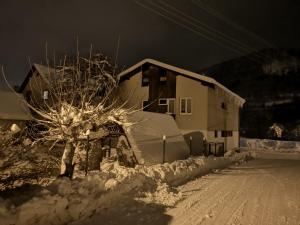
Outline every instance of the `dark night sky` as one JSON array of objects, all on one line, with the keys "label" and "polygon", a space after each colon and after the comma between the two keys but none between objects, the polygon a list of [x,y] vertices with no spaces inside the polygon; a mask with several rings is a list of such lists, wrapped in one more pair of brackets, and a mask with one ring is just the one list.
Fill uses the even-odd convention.
[{"label": "dark night sky", "polygon": [[[151,2],[160,5],[159,13],[167,13],[162,9],[168,9],[164,2],[172,6],[216,30],[232,37],[247,45],[250,49],[237,52],[235,47],[230,47],[230,43],[217,40],[220,44],[202,37],[203,32],[196,34],[142,7],[131,0],[5,0],[0,0],[0,64],[4,66],[7,77],[12,84],[19,84],[24,78],[29,69],[28,57],[31,61],[40,63],[45,61],[45,43],[47,42],[50,57],[55,49],[56,55],[75,52],[76,46],[76,36],[79,36],[79,47],[81,52],[87,52],[92,42],[95,48],[100,50],[110,57],[114,59],[117,46],[118,36],[120,36],[120,44],[118,62],[119,67],[128,67],[144,58],[153,58],[191,70],[197,70],[234,57],[253,50],[264,48],[269,46],[252,37],[244,31],[228,24],[205,11],[195,4],[201,0],[169,0],[139,1],[149,7],[155,7]],[[204,4],[212,8],[236,23],[266,40],[273,46],[281,48],[300,48],[300,32],[298,24],[300,20],[300,0],[202,0]],[[216,40],[217,37],[215,33],[210,39]],[[182,20],[172,17],[177,22]],[[193,26],[194,30],[200,28]]]}]

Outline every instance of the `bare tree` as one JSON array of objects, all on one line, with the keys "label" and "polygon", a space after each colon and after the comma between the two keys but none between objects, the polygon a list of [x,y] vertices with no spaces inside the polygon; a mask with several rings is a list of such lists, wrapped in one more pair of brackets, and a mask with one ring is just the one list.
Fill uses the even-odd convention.
[{"label": "bare tree", "polygon": [[88,135],[93,138],[100,138],[108,135],[107,125],[114,123],[124,127],[130,125],[126,120],[126,115],[134,111],[130,109],[125,109],[123,106],[127,103],[120,104],[117,98],[114,97],[114,92],[118,84],[116,77],[114,73],[115,70],[103,55],[90,53],[88,58],[81,57],[78,53],[76,57],[65,57],[59,66],[53,66],[53,69],[48,66],[48,70],[44,75],[43,82],[47,87],[47,91],[42,93],[43,97],[41,102],[33,97],[28,105],[34,113],[36,122],[43,128],[39,131],[40,137],[35,141],[53,141],[53,146],[58,142],[64,142],[65,146],[61,162],[61,175],[72,177],[74,166],[74,157],[75,149],[82,145],[86,140]]}]

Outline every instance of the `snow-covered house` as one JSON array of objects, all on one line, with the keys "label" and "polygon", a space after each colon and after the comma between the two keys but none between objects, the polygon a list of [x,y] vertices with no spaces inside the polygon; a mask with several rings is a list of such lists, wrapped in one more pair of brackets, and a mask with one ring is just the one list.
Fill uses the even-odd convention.
[{"label": "snow-covered house", "polygon": [[146,111],[162,113],[166,113],[173,116],[178,127],[185,136],[187,141],[192,147],[192,152],[196,153],[203,147],[203,143],[208,143],[210,147],[221,146],[227,150],[238,147],[239,141],[239,115],[240,109],[246,101],[222,85],[212,78],[186,70],[151,59],[145,59],[130,67],[119,74],[119,80],[120,84],[119,93],[120,98],[128,101],[127,105],[131,107],[142,108]]},{"label": "snow-covered house", "polygon": [[0,128],[1,130],[5,130],[10,129],[10,128],[13,124],[17,124],[20,128],[24,126],[26,122],[27,121],[32,119],[30,112],[28,108],[22,95],[18,94],[14,92],[4,91],[0,91]]}]

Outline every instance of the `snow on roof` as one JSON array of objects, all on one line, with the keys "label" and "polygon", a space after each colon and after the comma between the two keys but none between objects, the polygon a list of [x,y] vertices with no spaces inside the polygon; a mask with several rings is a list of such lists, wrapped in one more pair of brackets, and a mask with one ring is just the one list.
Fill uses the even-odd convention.
[{"label": "snow on roof", "polygon": [[42,65],[40,64],[34,63],[33,65],[41,76],[45,79],[46,82],[49,78],[49,76],[55,74],[55,69],[51,67]]},{"label": "snow on roof", "polygon": [[146,63],[149,63],[157,66],[162,67],[167,69],[187,76],[193,78],[207,82],[215,85],[233,97],[238,101],[241,106],[245,103],[245,99],[244,99],[221,84],[214,79],[210,77],[209,77],[193,72],[174,66],[165,63],[152,59],[147,58],[128,68],[122,72],[118,75],[118,78],[120,78],[130,72],[131,72]]},{"label": "snow on roof", "polygon": [[0,91],[0,120],[29,120],[33,119],[28,108],[25,100],[21,94],[18,94],[14,92],[4,91]]}]

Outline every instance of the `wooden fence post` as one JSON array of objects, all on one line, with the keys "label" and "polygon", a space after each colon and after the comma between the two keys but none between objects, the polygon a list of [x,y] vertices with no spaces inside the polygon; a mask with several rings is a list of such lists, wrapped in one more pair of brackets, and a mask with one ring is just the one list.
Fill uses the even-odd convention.
[{"label": "wooden fence post", "polygon": [[166,145],[166,135],[163,135],[163,161],[162,159],[163,163],[165,163],[165,159]]}]

